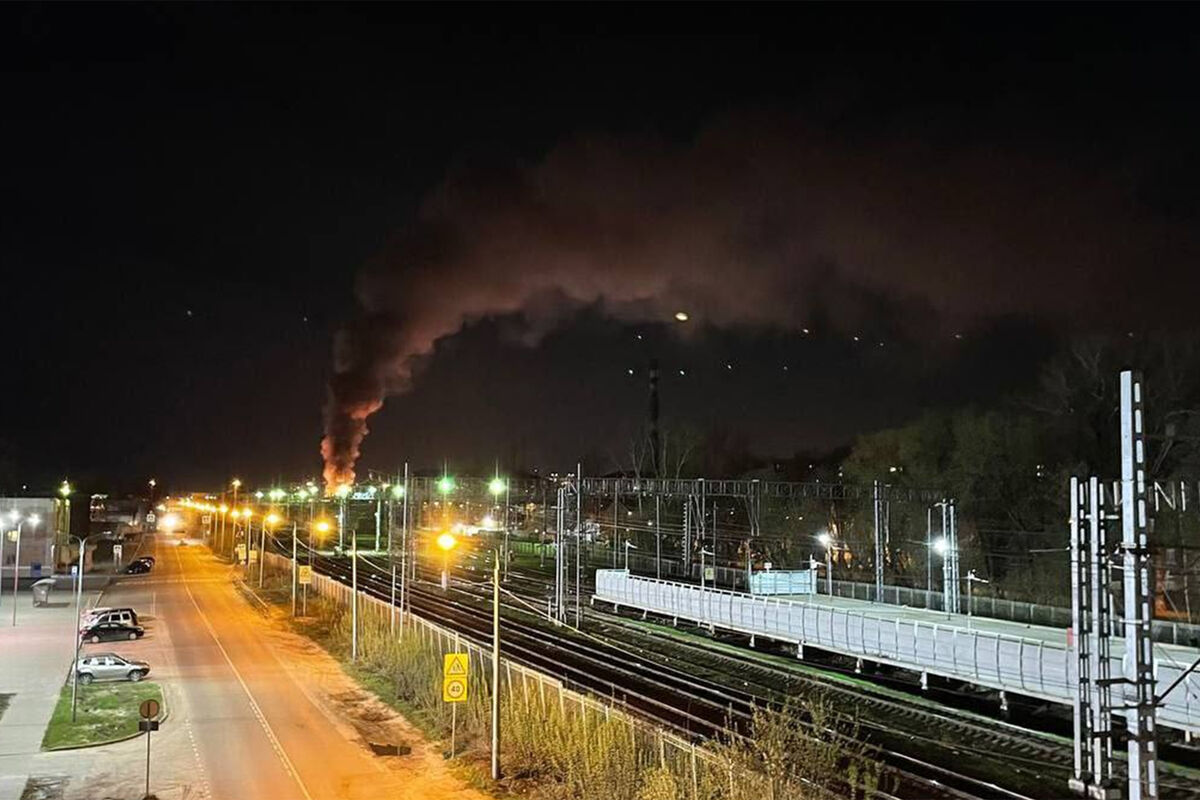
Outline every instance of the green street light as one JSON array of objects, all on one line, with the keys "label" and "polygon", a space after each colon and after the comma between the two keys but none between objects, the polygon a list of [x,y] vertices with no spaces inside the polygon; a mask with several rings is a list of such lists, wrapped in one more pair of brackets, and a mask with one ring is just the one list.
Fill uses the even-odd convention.
[{"label": "green street light", "polygon": [[67,480],[64,480],[61,485],[59,489],[60,494],[64,497],[66,497],[70,495],[72,491],[72,487]]},{"label": "green street light", "polygon": [[254,495],[256,499],[260,500],[261,501],[265,494],[261,491],[256,491]]},{"label": "green street light", "polygon": [[277,489],[272,489],[269,493],[270,498],[274,501],[278,501],[284,497],[286,493],[283,489],[275,488]]},{"label": "green street light", "polygon": [[405,487],[402,485],[396,485],[392,487],[392,493],[395,498],[400,498],[404,496],[405,492]]},{"label": "green street light", "polygon": [[506,488],[506,484],[504,480],[498,477],[494,477],[490,482],[488,488],[490,493],[497,496],[505,492]]},{"label": "green street light", "polygon": [[455,486],[455,482],[453,478],[449,476],[444,476],[438,480],[437,487],[438,491],[443,494],[447,494],[454,490]]},{"label": "green street light", "polygon": [[351,485],[347,483],[339,485],[335,491],[335,494],[340,498],[345,499],[351,492]]}]

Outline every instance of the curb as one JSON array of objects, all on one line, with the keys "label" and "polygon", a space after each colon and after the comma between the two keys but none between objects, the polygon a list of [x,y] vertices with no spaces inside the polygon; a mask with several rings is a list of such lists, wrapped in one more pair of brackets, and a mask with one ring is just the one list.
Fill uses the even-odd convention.
[{"label": "curb", "polygon": [[[89,749],[127,741],[142,736],[144,732],[139,730],[126,735],[102,741],[83,744],[59,746],[49,748],[43,747],[39,752],[59,752]],[[165,691],[159,691],[162,697],[161,704],[163,710],[159,717],[159,723],[164,722],[170,717],[170,710],[167,704]],[[162,685],[158,684],[161,690]]]}]

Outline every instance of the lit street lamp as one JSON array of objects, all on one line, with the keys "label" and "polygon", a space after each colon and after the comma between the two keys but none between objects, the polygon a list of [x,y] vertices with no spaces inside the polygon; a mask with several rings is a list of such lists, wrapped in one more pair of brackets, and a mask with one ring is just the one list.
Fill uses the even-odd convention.
[{"label": "lit street lamp", "polygon": [[834,548],[833,537],[828,531],[824,531],[816,536],[818,542],[825,548],[826,556],[827,593],[832,597],[833,594],[832,552]]},{"label": "lit street lamp", "polygon": [[15,545],[16,545],[14,566],[13,589],[13,610],[12,625],[15,627],[17,623],[17,599],[20,558],[21,533],[24,523],[29,522],[35,528],[40,522],[38,515],[34,514],[24,520],[20,520],[18,512],[14,510],[11,515],[14,522],[17,524]]},{"label": "lit street lamp", "polygon": [[72,722],[76,721],[77,692],[78,680],[78,658],[82,637],[80,632],[81,622],[81,605],[84,558],[88,536],[79,537],[68,534],[68,540],[73,539],[79,542],[79,558],[76,588],[76,623],[73,629],[73,638],[74,660],[72,664]]},{"label": "lit street lamp", "polygon": [[262,588],[265,566],[265,551],[266,535],[268,526],[273,526],[280,521],[280,517],[276,513],[271,513],[264,517],[260,526],[260,536],[259,559],[260,564],[258,586]]},{"label": "lit street lamp", "polygon": [[508,570],[509,542],[509,482],[497,476],[490,481],[488,488],[490,493],[498,500],[499,495],[503,493],[505,497],[504,530],[504,541],[502,550],[504,570],[504,578],[507,579]]},{"label": "lit street lamp", "polygon": [[977,577],[974,570],[969,570],[965,579],[967,583],[968,597],[967,628],[971,629],[972,609],[973,604],[972,597],[972,585],[975,583],[990,584],[988,580]]},{"label": "lit street lamp", "polygon": [[450,551],[456,546],[457,542],[456,538],[449,533],[442,533],[437,538],[436,542],[438,546],[443,552],[443,568],[441,576],[441,582],[443,590],[448,589],[449,581],[448,563]]}]

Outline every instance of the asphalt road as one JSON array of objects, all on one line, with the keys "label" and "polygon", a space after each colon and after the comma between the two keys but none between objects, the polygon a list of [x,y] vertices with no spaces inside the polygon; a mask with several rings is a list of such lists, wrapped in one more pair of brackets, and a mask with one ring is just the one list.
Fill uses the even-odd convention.
[{"label": "asphalt road", "polygon": [[205,547],[175,546],[176,537],[147,538],[141,554],[154,553],[158,562],[151,575],[128,577],[104,594],[104,606],[131,604],[147,617],[147,638],[135,643],[89,645],[88,650],[112,650],[150,661],[153,678],[163,683],[172,707],[169,721],[175,745],[161,755],[171,761],[155,768],[166,773],[189,772],[193,796],[255,800],[312,800],[392,797],[393,775],[360,743],[353,740],[305,690],[303,675],[282,663],[288,657],[271,646],[265,634],[268,623],[235,591],[230,568],[216,561]]}]

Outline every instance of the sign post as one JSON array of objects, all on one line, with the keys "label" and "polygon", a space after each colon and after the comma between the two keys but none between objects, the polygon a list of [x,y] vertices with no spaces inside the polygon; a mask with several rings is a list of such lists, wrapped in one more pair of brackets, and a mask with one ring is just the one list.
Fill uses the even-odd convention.
[{"label": "sign post", "polygon": [[467,653],[448,653],[444,655],[443,670],[443,702],[452,704],[452,720],[450,758],[454,757],[455,747],[457,704],[468,701],[468,693],[469,658]]},{"label": "sign post", "polygon": [[113,559],[117,567],[120,567],[123,562],[123,544],[113,544]]},{"label": "sign post", "polygon": [[159,729],[158,715],[160,710],[160,703],[154,699],[147,699],[140,704],[139,709],[140,720],[138,729],[146,733],[146,757],[145,790],[144,798],[148,800],[151,796],[150,791],[150,736],[151,732]]}]

